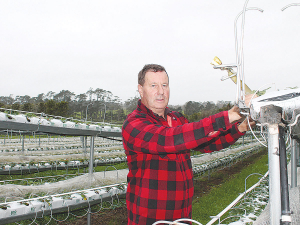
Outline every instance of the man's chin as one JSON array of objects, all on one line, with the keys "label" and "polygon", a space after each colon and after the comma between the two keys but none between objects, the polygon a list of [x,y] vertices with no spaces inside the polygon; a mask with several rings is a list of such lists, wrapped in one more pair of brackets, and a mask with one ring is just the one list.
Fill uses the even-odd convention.
[{"label": "man's chin", "polygon": [[160,102],[162,103],[157,103],[156,106],[157,109],[165,109],[167,107],[167,103],[165,102]]}]

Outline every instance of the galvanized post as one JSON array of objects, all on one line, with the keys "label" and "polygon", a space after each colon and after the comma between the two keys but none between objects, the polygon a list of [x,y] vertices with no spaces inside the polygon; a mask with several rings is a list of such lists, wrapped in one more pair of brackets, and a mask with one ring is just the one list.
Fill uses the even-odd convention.
[{"label": "galvanized post", "polygon": [[268,128],[268,148],[269,170],[269,194],[270,216],[270,224],[275,225],[280,225],[281,217],[281,197],[280,174],[280,168],[279,145],[279,123],[281,122],[282,108],[277,106],[272,105],[268,105],[261,108],[260,113],[260,118],[259,120],[261,124],[266,124]]},{"label": "galvanized post", "polygon": [[90,159],[89,168],[89,172],[90,178],[92,178],[93,172],[94,155],[94,136],[89,137],[91,138],[90,143]]},{"label": "galvanized post", "polygon": [[23,155],[25,151],[24,146],[24,138],[25,140],[24,135],[23,133],[22,138],[22,153]]},{"label": "galvanized post", "polygon": [[297,166],[300,167],[300,166],[299,163],[300,165],[299,157],[300,159],[299,155],[300,151],[299,150],[299,144],[297,141],[296,146],[296,154],[297,158],[296,156],[297,160]]},{"label": "galvanized post", "polygon": [[84,143],[85,141],[84,146],[85,146],[84,151],[84,156],[86,159],[87,149],[87,136],[84,136]]},{"label": "galvanized post", "polygon": [[[93,174],[94,155],[94,136],[91,136],[90,143],[90,154],[89,169],[89,173],[90,185],[92,184]],[[89,207],[87,217],[87,224],[90,225],[91,223],[91,209],[89,205]],[[86,135],[85,138],[87,138]]]},{"label": "galvanized post", "polygon": [[281,220],[281,224],[283,225],[287,225],[291,223],[291,215],[289,197],[288,177],[287,174],[287,161],[286,154],[285,137],[284,128],[280,126],[279,129],[279,143],[280,163],[280,170],[281,190],[281,213],[282,215]]},{"label": "galvanized post", "polygon": [[89,205],[87,216],[87,225],[91,225],[91,209]]},{"label": "galvanized post", "polygon": [[297,141],[294,139],[292,139],[292,143],[291,156],[291,188],[293,188],[297,186],[297,157],[298,159],[297,154]]},{"label": "galvanized post", "polygon": [[269,199],[270,209],[270,224],[274,225],[278,225],[280,224],[281,216],[281,197],[280,178],[280,174],[279,151],[279,140],[278,142],[279,135],[278,124],[269,124],[268,127],[268,145],[269,167],[269,189],[270,195]]}]

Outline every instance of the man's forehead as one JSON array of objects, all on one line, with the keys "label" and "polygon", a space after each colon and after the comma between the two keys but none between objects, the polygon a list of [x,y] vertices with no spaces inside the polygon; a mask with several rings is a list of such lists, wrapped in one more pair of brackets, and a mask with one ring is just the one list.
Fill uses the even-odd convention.
[{"label": "man's forehead", "polygon": [[166,78],[167,83],[169,79],[168,80],[168,76],[166,72],[164,71],[158,71],[156,72],[152,71],[148,71],[145,75],[145,79],[148,80],[154,80],[164,78]]}]

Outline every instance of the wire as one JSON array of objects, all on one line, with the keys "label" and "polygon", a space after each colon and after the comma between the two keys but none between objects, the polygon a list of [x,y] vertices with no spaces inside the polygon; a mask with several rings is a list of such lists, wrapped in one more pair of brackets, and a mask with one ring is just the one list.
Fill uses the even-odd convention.
[{"label": "wire", "polygon": [[[257,92],[263,88],[265,86],[270,85],[274,85],[274,83],[268,83],[266,84],[265,84],[258,88],[252,96],[249,103],[249,107],[252,103],[252,99],[253,101],[254,96],[256,96]],[[266,145],[259,140],[253,131],[250,125],[249,116],[247,116],[248,125],[250,129],[250,130],[257,141],[262,145],[266,147],[267,147]],[[263,126],[261,123],[261,135],[264,139],[266,142],[266,139],[263,134],[262,132],[263,128]]]},{"label": "wire", "polygon": [[262,145],[266,147],[268,146],[266,145],[259,140],[253,131],[250,125],[250,123],[249,116],[247,116],[248,125],[250,129],[250,130],[257,141]]}]

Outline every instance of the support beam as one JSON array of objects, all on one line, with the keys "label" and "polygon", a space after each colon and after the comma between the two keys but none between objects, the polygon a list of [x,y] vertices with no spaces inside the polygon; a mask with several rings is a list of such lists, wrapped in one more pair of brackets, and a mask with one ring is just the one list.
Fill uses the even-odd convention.
[{"label": "support beam", "polygon": [[292,143],[291,156],[291,188],[297,187],[297,173],[298,155],[297,157],[298,150],[297,141],[294,139],[292,139]]}]

